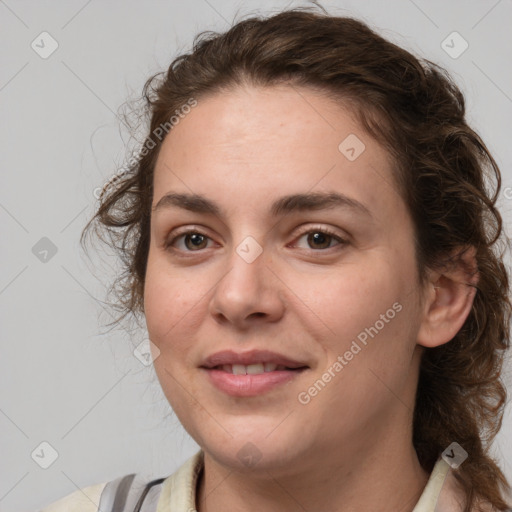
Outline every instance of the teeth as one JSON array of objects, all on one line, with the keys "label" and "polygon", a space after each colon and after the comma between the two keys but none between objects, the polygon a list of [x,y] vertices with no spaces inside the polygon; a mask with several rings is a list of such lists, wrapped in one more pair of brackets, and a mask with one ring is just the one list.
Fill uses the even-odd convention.
[{"label": "teeth", "polygon": [[232,373],[235,375],[246,375],[247,373],[247,367],[243,365],[234,364],[233,366],[232,364]]},{"label": "teeth", "polygon": [[258,364],[244,365],[237,364],[229,365],[222,365],[221,368],[223,371],[237,375],[258,374],[262,374],[268,372],[279,370],[284,370],[287,368],[282,365],[277,365],[273,363],[256,363]]},{"label": "teeth", "polygon": [[264,373],[264,366],[261,362],[257,364],[252,364],[247,366],[246,369],[246,373],[249,374],[260,374]]}]

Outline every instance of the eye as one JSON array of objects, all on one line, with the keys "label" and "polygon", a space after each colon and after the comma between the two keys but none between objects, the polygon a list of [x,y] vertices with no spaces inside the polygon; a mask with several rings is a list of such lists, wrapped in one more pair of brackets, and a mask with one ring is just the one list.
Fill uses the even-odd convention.
[{"label": "eye", "polygon": [[315,228],[304,232],[300,235],[299,240],[305,236],[307,236],[307,242],[310,247],[308,248],[323,250],[331,248],[331,243],[333,240],[338,242],[337,246],[338,245],[343,245],[349,242],[343,239],[334,232],[326,228],[317,229]]},{"label": "eye", "polygon": [[[188,230],[177,234],[165,243],[165,249],[168,250],[174,249],[183,252],[196,252],[207,248],[208,240],[212,240],[207,235],[197,230]],[[307,242],[311,249],[322,250],[328,249],[332,247],[332,241],[339,242],[334,245],[344,245],[349,242],[327,228],[323,227],[321,228],[316,228],[305,231],[299,236],[299,240],[307,236]],[[176,242],[183,242],[181,245]]]},{"label": "eye", "polygon": [[176,235],[165,243],[165,249],[169,249],[174,246],[179,239],[183,239],[184,244],[185,248],[179,246],[177,249],[187,252],[194,252],[206,248],[206,241],[210,238],[202,233],[196,230],[189,230]]}]

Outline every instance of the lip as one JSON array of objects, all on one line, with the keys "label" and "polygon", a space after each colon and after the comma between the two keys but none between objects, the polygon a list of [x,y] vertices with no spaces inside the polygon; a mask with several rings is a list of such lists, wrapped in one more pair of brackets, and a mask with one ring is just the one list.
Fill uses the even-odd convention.
[{"label": "lip", "polygon": [[[237,397],[247,397],[256,396],[270,391],[278,386],[292,381],[309,368],[307,364],[274,352],[265,350],[255,350],[239,353],[229,350],[224,350],[208,356],[199,369],[206,373],[211,383],[220,390],[229,395]],[[258,363],[271,363],[284,366],[291,370],[276,370],[259,374],[235,375],[216,367],[224,365],[249,365]]]},{"label": "lip", "polygon": [[288,368],[300,368],[309,366],[304,362],[297,361],[278,353],[266,350],[253,350],[241,353],[238,353],[231,350],[225,350],[214,353],[206,358],[200,368],[211,369],[221,365],[231,365],[235,364],[246,365],[261,363],[272,363],[278,365],[282,365]]},{"label": "lip", "polygon": [[201,368],[201,371],[206,372],[210,382],[220,390],[229,395],[237,397],[247,397],[256,396],[268,392],[282,384],[288,383],[303,373],[307,369],[285,370],[273,371],[260,374],[235,375],[219,369],[213,369]]}]

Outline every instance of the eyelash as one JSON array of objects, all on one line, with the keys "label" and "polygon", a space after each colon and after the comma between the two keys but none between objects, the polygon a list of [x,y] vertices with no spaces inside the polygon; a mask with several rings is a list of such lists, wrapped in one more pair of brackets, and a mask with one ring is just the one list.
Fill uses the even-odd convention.
[{"label": "eyelash", "polygon": [[[306,235],[313,233],[320,233],[331,237],[338,242],[338,245],[344,246],[349,242],[328,228],[323,227],[321,228],[311,228],[298,234],[297,237],[299,239]],[[171,239],[166,242],[164,246],[164,250],[171,250],[180,251],[182,250],[173,248],[172,245],[179,239],[187,235],[197,234],[209,239],[211,238],[199,230],[195,229],[189,229],[177,234]],[[324,249],[309,249],[310,251],[317,252],[324,252],[333,248],[329,247]],[[201,252],[203,249],[198,249],[197,251],[185,250],[185,252],[190,253]]]}]

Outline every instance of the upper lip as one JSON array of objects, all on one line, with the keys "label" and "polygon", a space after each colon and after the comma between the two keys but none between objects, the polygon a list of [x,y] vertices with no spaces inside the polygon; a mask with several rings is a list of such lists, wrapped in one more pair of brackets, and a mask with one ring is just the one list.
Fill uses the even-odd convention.
[{"label": "upper lip", "polygon": [[222,365],[231,365],[235,364],[244,365],[248,365],[262,363],[271,363],[285,366],[289,368],[299,368],[307,366],[307,364],[289,358],[285,356],[271,351],[263,350],[252,350],[247,352],[239,353],[229,350],[223,350],[215,353],[205,358],[201,367],[208,368],[213,368]]}]

